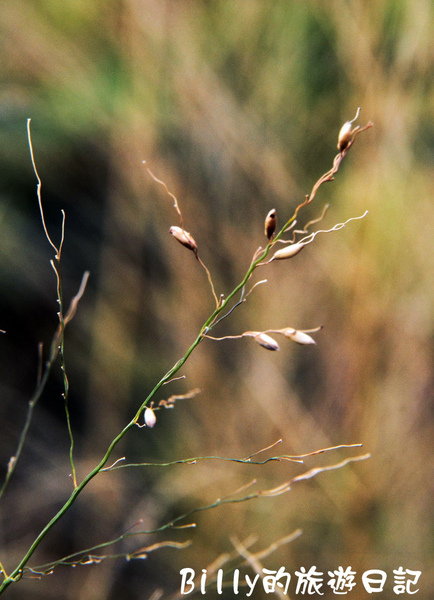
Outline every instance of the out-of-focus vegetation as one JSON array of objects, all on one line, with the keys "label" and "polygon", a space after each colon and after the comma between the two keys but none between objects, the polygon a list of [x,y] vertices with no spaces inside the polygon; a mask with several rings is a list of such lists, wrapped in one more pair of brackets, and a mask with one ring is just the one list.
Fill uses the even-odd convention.
[{"label": "out-of-focus vegetation", "polygon": [[[167,229],[178,222],[170,199],[147,175],[142,159],[167,183],[182,205],[186,229],[193,234],[221,292],[226,293],[241,279],[257,246],[263,243],[263,219],[274,206],[282,224],[333,160],[339,127],[361,107],[360,124],[373,120],[375,128],[360,136],[334,182],[323,187],[304,219],[316,218],[329,202],[325,228],[369,209],[369,216],[339,232],[321,236],[293,261],[269,265],[267,280],[221,328],[221,335],[289,326],[304,328],[325,324],[315,348],[285,344],[280,353],[269,353],[245,340],[202,344],[183,370],[188,379],[169,385],[167,396],[200,386],[203,395],[162,413],[154,430],[138,430],[123,442],[118,455],[134,460],[184,458],[197,455],[246,456],[282,437],[284,453],[302,453],[333,444],[361,442],[373,458],[296,486],[284,497],[217,509],[197,517],[198,530],[170,534],[177,541],[194,540],[186,551],[162,550],[143,562],[105,562],[96,567],[62,568],[41,582],[23,582],[7,591],[11,598],[77,599],[148,598],[156,586],[177,590],[180,567],[191,566],[199,571],[232,547],[230,536],[257,536],[260,548],[301,526],[304,535],[269,558],[266,568],[316,566],[324,572],[349,564],[356,570],[405,568],[422,570],[420,600],[428,599],[433,590],[433,427],[434,185],[433,4],[428,0],[302,2],[126,0],[5,0],[1,9],[0,170],[0,327],[8,332],[0,338],[0,458],[4,469],[15,447],[37,376],[37,343],[48,345],[57,324],[55,278],[49,263],[51,252],[42,232],[26,136],[26,118],[32,117],[33,140],[48,227],[53,238],[60,238],[61,208],[66,211],[66,239],[62,257],[66,299],[76,292],[84,269],[91,272],[90,284],[67,334],[65,347],[79,475],[86,474],[159,378],[183,354],[214,305],[204,273],[191,255],[172,240]],[[34,560],[40,563],[117,536],[141,517],[149,529],[187,509],[206,504],[257,477],[263,487],[272,486],[319,462],[302,465],[272,464],[260,467],[219,463],[114,472],[94,481],[67,518],[50,533]],[[4,567],[13,566],[71,489],[60,368],[40,402],[22,462],[2,504],[0,540]],[[365,598],[361,583],[351,593],[354,600]]]}]

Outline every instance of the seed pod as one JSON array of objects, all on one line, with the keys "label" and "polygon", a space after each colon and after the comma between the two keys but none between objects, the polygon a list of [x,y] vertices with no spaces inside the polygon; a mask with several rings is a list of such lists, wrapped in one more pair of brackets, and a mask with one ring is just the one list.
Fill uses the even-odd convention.
[{"label": "seed pod", "polygon": [[342,153],[348,145],[351,140],[352,134],[352,121],[347,121],[341,128],[338,137],[338,142],[337,147]]},{"label": "seed pod", "polygon": [[172,226],[169,231],[172,236],[180,243],[187,248],[192,250],[196,255],[198,251],[198,247],[196,242],[189,232],[186,231],[177,226]]},{"label": "seed pod", "polygon": [[280,348],[277,342],[270,336],[264,333],[257,333],[259,334],[255,335],[253,339],[260,345],[266,349],[272,351],[276,351],[280,350]]},{"label": "seed pod", "polygon": [[144,419],[145,423],[148,427],[153,428],[156,423],[156,417],[155,413],[152,408],[148,407],[146,407],[144,415]]},{"label": "seed pod", "polygon": [[279,331],[284,335],[284,336],[299,344],[305,345],[312,344],[316,344],[315,340],[309,335],[302,331],[296,330],[292,328],[286,328]]},{"label": "seed pod", "polygon": [[277,210],[273,209],[267,214],[266,220],[265,218],[264,232],[267,238],[270,240],[273,238],[277,223],[276,211]]},{"label": "seed pod", "polygon": [[306,244],[302,242],[298,242],[276,251],[272,257],[269,262],[273,260],[279,260],[291,258],[300,252]]}]

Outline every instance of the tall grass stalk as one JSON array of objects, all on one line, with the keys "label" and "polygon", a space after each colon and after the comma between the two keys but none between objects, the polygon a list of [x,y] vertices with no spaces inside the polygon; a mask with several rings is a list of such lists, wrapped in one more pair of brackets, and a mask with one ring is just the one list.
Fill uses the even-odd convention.
[{"label": "tall grass stalk", "polygon": [[[175,196],[166,189],[175,201],[175,207],[181,226],[174,228],[177,240],[184,246],[193,251],[207,275],[216,306],[200,328],[194,340],[179,360],[163,375],[140,405],[131,419],[113,439],[97,464],[82,480],[78,482],[74,458],[74,439],[68,406],[69,386],[64,352],[65,328],[74,316],[79,302],[84,294],[89,274],[85,273],[78,292],[71,302],[69,309],[65,312],[61,268],[61,256],[65,234],[65,214],[62,210],[62,235],[59,245],[55,244],[49,234],[45,220],[41,196],[41,181],[35,164],[30,128],[30,120],[28,120],[28,138],[32,163],[37,180],[37,195],[41,219],[45,235],[55,254],[51,263],[56,275],[59,325],[54,335],[48,360],[38,379],[37,388],[29,403],[27,416],[15,455],[10,460],[6,478],[0,491],[1,498],[18,464],[31,422],[35,407],[44,390],[56,360],[59,356],[63,379],[63,395],[70,446],[69,453],[73,490],[62,506],[41,530],[16,566],[8,574],[3,563],[0,564],[4,579],[0,584],[0,594],[28,573],[35,572],[28,564],[35,551],[49,532],[65,515],[86,486],[99,474],[117,468],[136,465],[118,465],[106,466],[117,445],[133,427],[140,426],[139,421],[147,406],[152,409],[157,392],[166,384],[173,380],[198,346],[206,339],[212,338],[210,331],[244,302],[259,283],[253,284],[250,290],[245,290],[257,267],[263,267],[277,259],[295,256],[304,245],[313,242],[318,231],[310,233],[308,228],[320,219],[311,220],[301,231],[295,229],[297,218],[303,208],[313,201],[319,189],[324,183],[332,180],[359,133],[371,127],[371,122],[362,128],[346,124],[345,137],[339,136],[339,151],[334,160],[332,168],[317,181],[312,190],[298,206],[279,231],[268,233],[268,244],[256,251],[244,276],[229,294],[217,296],[209,271],[199,256],[197,246],[192,237],[184,230],[182,214]],[[269,489],[235,498],[220,499],[215,503],[195,510],[209,509],[226,502],[240,502],[259,497],[271,497],[288,492],[291,483],[312,477],[323,471],[344,466],[350,461],[365,459],[367,454],[340,461],[336,464],[309,470],[304,474]],[[240,336],[249,335],[264,348],[270,350],[278,349],[277,343],[267,334],[280,333],[299,343],[310,343],[314,340],[304,332],[298,332],[292,328],[278,330],[270,328],[262,332],[246,332]],[[252,455],[243,461],[253,464],[264,464],[272,460],[302,460],[303,456],[293,457],[284,455],[272,457],[262,461],[254,461]],[[42,568],[42,575],[59,564],[71,564],[71,557],[66,557]],[[77,562],[96,548],[100,549],[119,540],[112,541],[82,552]],[[155,530],[159,531],[165,528],[174,527],[178,521],[189,515],[184,515]],[[265,262],[278,243],[285,244],[286,251],[278,250]],[[326,231],[332,231],[342,228],[350,219]],[[221,457],[197,457],[189,460],[208,460],[212,458],[225,459]],[[320,449],[310,454],[317,454],[334,448]],[[149,173],[156,181],[165,185],[148,169]],[[118,539],[123,539],[130,534],[126,533]],[[289,239],[284,239],[286,234],[290,234]],[[271,446],[260,451],[269,451]]]}]

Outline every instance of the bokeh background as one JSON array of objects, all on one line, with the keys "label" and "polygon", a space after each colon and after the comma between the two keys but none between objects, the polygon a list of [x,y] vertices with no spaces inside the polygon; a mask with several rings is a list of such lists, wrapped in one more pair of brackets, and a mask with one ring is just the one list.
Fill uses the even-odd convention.
[{"label": "bokeh background", "polygon": [[[171,199],[147,174],[143,160],[167,183],[183,210],[185,228],[194,235],[219,292],[227,294],[244,274],[258,245],[264,245],[263,217],[275,207],[282,224],[333,160],[339,128],[361,107],[360,125],[372,119],[376,127],[360,135],[333,183],[323,186],[300,224],[318,216],[327,202],[331,205],[322,228],[369,211],[369,215],[338,232],[321,236],[290,263],[275,263],[255,278],[268,277],[245,304],[215,330],[216,336],[277,327],[307,328],[324,324],[315,347],[283,343],[280,353],[269,353],[249,340],[202,343],[181,372],[187,379],[173,383],[161,392],[181,394],[199,386],[202,395],[159,413],[157,427],[130,432],[113,457],[125,456],[132,462],[175,460],[192,456],[244,457],[277,440],[284,440],[276,452],[298,454],[339,443],[361,443],[372,458],[294,485],[286,496],[225,506],[193,516],[198,528],[172,531],[117,545],[118,552],[166,540],[194,542],[186,550],[162,549],[143,561],[108,560],[97,566],[62,567],[42,581],[28,580],[8,589],[9,598],[99,600],[143,599],[176,596],[180,569],[189,565],[199,573],[223,553],[234,551],[231,537],[257,536],[252,552],[300,528],[304,534],[263,561],[263,567],[290,571],[314,565],[326,572],[350,565],[359,574],[353,600],[366,598],[360,581],[362,571],[373,568],[386,570],[390,577],[382,597],[392,598],[392,569],[400,567],[423,571],[417,599],[428,600],[433,594],[433,4],[429,0],[290,2],[285,0],[3,0],[0,18],[0,456],[3,476],[23,425],[28,401],[36,385],[39,341],[47,352],[57,325],[56,280],[49,261],[54,253],[44,238],[36,198],[36,179],[31,166],[25,120],[29,117],[48,228],[54,240],[60,239],[61,209],[66,210],[66,238],[62,258],[65,304],[77,291],[83,272],[89,270],[89,286],[67,331],[65,352],[79,478],[92,468],[156,382],[183,355],[214,305],[205,274],[192,255],[167,234],[171,225],[178,225]],[[304,465],[274,463],[260,467],[215,461],[166,468],[125,469],[98,477],[76,503],[69,515],[51,531],[30,564],[42,563],[116,537],[142,518],[144,528],[152,529],[199,505],[203,506],[257,478],[257,489],[271,488],[312,467],[330,464],[358,453],[353,449],[306,460]],[[68,440],[58,365],[37,408],[18,471],[1,503],[1,560],[8,571],[70,493]]]}]

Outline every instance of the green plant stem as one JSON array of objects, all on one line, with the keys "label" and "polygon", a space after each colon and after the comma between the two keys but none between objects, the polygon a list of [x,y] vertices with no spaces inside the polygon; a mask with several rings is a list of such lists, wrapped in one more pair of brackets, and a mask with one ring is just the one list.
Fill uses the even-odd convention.
[{"label": "green plant stem", "polygon": [[11,584],[17,581],[21,578],[24,568],[41,542],[52,528],[63,516],[68,510],[85,487],[105,466],[117,444],[138,421],[142,412],[161,387],[169,381],[182,367],[195,349],[204,339],[204,335],[212,325],[218,315],[223,311],[238,292],[244,288],[258,264],[266,258],[271,248],[295,219],[299,208],[305,204],[307,201],[299,206],[294,214],[282,228],[272,241],[266,246],[261,254],[253,261],[242,280],[213,312],[203,325],[198,335],[182,358],[165,374],[155,386],[141,405],[134,417],[112,441],[103,457],[96,467],[82,480],[80,484],[76,484],[72,493],[65,503],[41,531],[32,544],[18,565],[12,572],[0,585],[0,595]]},{"label": "green plant stem", "polygon": [[[3,581],[0,585],[0,595],[11,584],[17,581],[21,578],[24,568],[41,542],[47,534],[69,509],[82,491],[92,479],[103,469],[117,444],[138,421],[142,412],[146,406],[162,386],[170,380],[182,367],[195,349],[203,339],[204,332],[208,330],[215,319],[225,308],[231,300],[246,284],[258,263],[265,259],[270,249],[270,243],[252,264],[242,280],[218,307],[214,311],[201,328],[199,334],[184,355],[163,377],[155,386],[140,407],[134,417],[112,441],[103,457],[96,467],[76,486],[68,499],[65,503],[41,531],[15,569]],[[43,376],[48,378],[48,369]]]},{"label": "green plant stem", "polygon": [[[103,457],[97,465],[79,484],[75,484],[74,489],[67,501],[42,530],[36,538],[18,565],[3,581],[0,585],[0,595],[10,585],[22,577],[24,568],[39,545],[51,529],[65,514],[88,483],[103,469],[117,444],[138,421],[142,412],[161,387],[169,381],[182,367],[195,349],[203,340],[206,333],[212,326],[216,318],[225,308],[238,292],[244,288],[257,266],[265,259],[276,242],[280,239],[287,229],[295,220],[299,211],[313,200],[320,186],[327,181],[331,181],[338,170],[341,163],[355,139],[355,134],[352,140],[345,150],[336,156],[331,170],[321,177],[314,186],[310,195],[306,197],[305,201],[297,206],[293,215],[281,229],[275,237],[253,261],[242,280],[233,290],[216,308],[201,328],[196,338],[183,356],[162,378],[155,386],[141,405],[134,417],[112,441]],[[370,123],[363,128],[358,130],[357,134],[373,125]],[[52,243],[57,252],[57,259],[61,258],[60,253]],[[44,375],[48,377],[49,368]],[[56,349],[52,348],[53,355]]]},{"label": "green plant stem", "polygon": [[69,397],[69,382],[67,376],[64,349],[65,325],[63,298],[63,282],[60,267],[60,250],[56,257],[56,262],[50,261],[56,274],[57,282],[57,298],[59,306],[59,332],[60,344],[58,349],[63,377],[64,390],[63,395],[67,427],[70,441],[69,458],[70,458],[71,472],[74,488],[77,487],[76,471],[73,454],[74,446],[74,439],[72,429],[68,403]]}]

